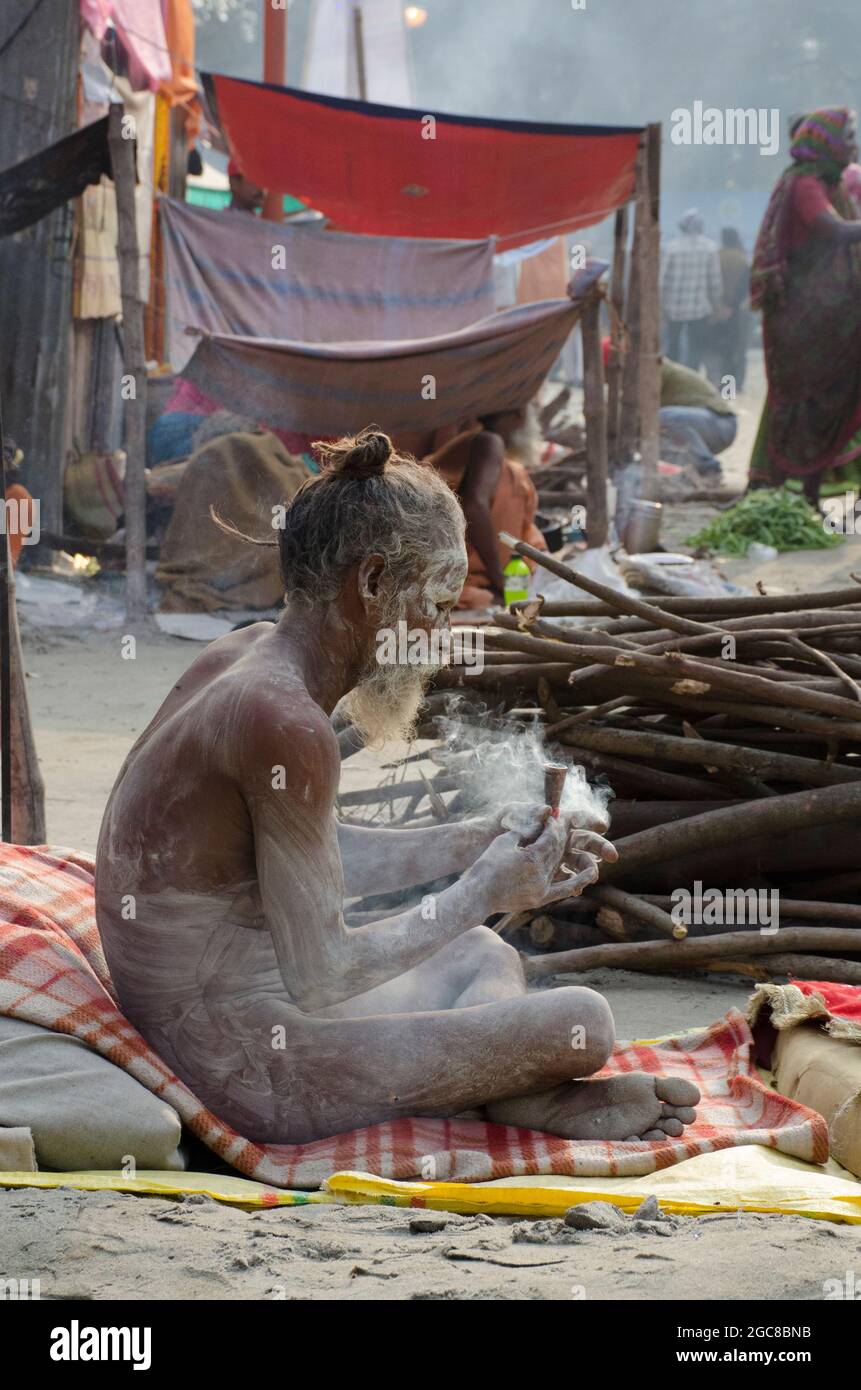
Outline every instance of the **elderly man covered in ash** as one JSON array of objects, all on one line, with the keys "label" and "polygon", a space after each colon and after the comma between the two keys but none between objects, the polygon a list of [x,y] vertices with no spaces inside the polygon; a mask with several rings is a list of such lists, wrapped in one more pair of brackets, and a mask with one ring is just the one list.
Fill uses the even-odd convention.
[{"label": "elderly man covered in ash", "polygon": [[[648,1140],[681,1135],[700,1096],[690,1082],[636,1073],[596,1079],[614,1044],[613,1020],[605,999],[587,988],[565,987],[528,994],[518,953],[483,924],[490,915],[578,895],[616,851],[592,829],[576,828],[543,806],[500,808],[499,814],[425,829],[381,830],[340,825],[334,814],[341,756],[329,716],[345,695],[355,724],[374,740],[408,732],[419,707],[427,671],[377,662],[378,633],[402,623],[429,633],[447,626],[467,574],[463,516],[456,497],[434,470],[394,454],[385,434],[366,432],[324,449],[326,467],[291,500],[278,540],[286,597],[283,616],[231,633],[208,646],[179,681],[125,760],[106,809],[97,852],[96,895],[99,930],[122,1008],[149,1043],[214,1112],[255,1142],[300,1143],[402,1116],[448,1117],[480,1107],[486,1118],[576,1139]],[[453,873],[460,876],[436,897],[433,915],[418,907],[351,929],[343,921],[343,898],[407,888]]]}]

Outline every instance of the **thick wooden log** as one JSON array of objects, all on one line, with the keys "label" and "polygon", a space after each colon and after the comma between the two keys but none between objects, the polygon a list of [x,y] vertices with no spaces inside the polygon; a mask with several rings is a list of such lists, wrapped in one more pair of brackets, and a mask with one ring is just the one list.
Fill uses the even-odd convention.
[{"label": "thick wooden log", "polygon": [[810,786],[825,786],[861,781],[861,765],[854,768],[780,752],[760,750],[744,746],[717,742],[713,739],[685,738],[636,730],[610,728],[589,724],[582,724],[569,728],[566,741],[569,745],[617,755],[684,763],[695,766],[716,767],[729,772],[754,775],[769,780],[796,782]]},{"label": "thick wooden log", "polygon": [[631,874],[662,859],[676,859],[707,847],[712,849],[757,836],[766,835],[777,837],[791,829],[851,822],[861,823],[861,783],[808,790],[750,802],[743,806],[718,809],[668,825],[657,826],[617,842],[620,862],[602,867],[601,882],[617,882],[629,879]]},{"label": "thick wooden log", "polygon": [[673,941],[615,943],[550,954],[527,961],[528,978],[537,979],[557,974],[609,967],[637,970],[658,969],[672,971],[727,959],[749,958],[810,950],[819,953],[861,951],[861,941],[855,929],[834,927],[817,929],[791,927],[769,934],[751,930]]}]

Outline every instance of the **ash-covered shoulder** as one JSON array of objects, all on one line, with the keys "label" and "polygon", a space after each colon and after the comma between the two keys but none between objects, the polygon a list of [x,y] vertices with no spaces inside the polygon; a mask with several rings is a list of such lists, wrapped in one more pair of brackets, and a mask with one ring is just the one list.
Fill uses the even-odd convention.
[{"label": "ash-covered shoulder", "polygon": [[268,785],[282,768],[280,779],[283,785],[307,787],[310,780],[319,785],[321,794],[327,800],[334,795],[340,774],[340,748],[329,717],[298,679],[271,682],[266,681],[244,688],[240,698],[237,719],[243,730],[241,765],[238,769],[240,781],[249,788]]}]

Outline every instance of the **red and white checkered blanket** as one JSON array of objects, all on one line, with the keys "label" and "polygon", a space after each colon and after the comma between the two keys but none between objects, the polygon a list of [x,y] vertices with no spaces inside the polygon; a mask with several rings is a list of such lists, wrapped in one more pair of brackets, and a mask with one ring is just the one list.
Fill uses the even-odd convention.
[{"label": "red and white checkered blanket", "polygon": [[761,1144],[808,1161],[825,1162],[828,1152],[827,1126],[821,1116],[765,1088],[754,1071],[751,1033],[742,1015],[734,1010],[709,1029],[660,1044],[620,1044],[602,1074],[640,1070],[689,1078],[699,1086],[703,1097],[696,1122],[681,1139],[639,1143],[570,1141],[523,1129],[468,1120],[402,1119],[303,1145],[262,1145],[249,1141],[208,1111],[170,1070],[118,1010],[95,922],[92,858],[59,848],[0,845],[0,1013],[78,1036],[175,1108],[186,1126],[224,1160],[246,1176],[277,1187],[315,1189],[335,1171],[359,1170],[394,1179],[481,1181],[519,1175],[560,1174],[574,1176],[643,1175],[707,1151],[745,1144]]}]

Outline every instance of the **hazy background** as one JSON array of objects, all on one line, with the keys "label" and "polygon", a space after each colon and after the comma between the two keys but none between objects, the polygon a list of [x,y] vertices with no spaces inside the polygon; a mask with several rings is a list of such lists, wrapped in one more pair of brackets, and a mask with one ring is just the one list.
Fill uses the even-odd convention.
[{"label": "hazy background", "polygon": [[[787,161],[785,134],[790,115],[822,105],[860,104],[861,0],[704,0],[586,0],[585,10],[572,10],[571,0],[423,0],[427,22],[408,31],[417,107],[424,110],[569,123],[665,124],[662,221],[667,230],[687,206],[701,206],[711,235],[727,224],[738,226],[750,246],[771,187]],[[195,0],[198,17],[198,64],[206,69],[257,79],[262,76],[262,0]],[[670,115],[675,107],[691,107],[696,99],[708,106],[774,108],[780,111],[781,149],[774,157],[762,157],[756,148],[715,146],[677,147],[669,143]],[[311,0],[292,0],[289,16],[288,82],[299,86]]]}]

